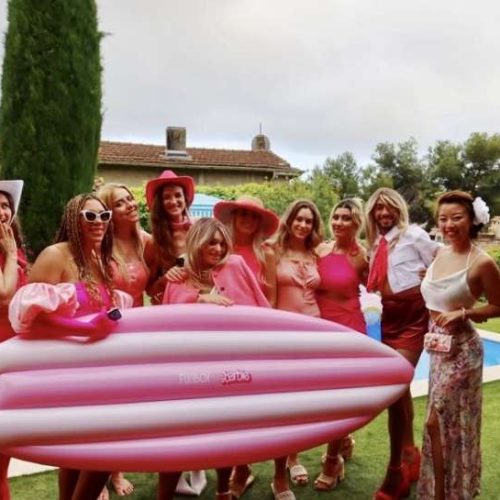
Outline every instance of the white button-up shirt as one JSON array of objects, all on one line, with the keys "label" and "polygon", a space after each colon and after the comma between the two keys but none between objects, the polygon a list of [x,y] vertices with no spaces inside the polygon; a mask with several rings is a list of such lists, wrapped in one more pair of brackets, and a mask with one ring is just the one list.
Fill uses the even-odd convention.
[{"label": "white button-up shirt", "polygon": [[[393,293],[398,293],[420,285],[421,280],[419,272],[426,269],[435,257],[439,244],[430,239],[429,235],[423,229],[416,225],[410,225],[405,232],[401,232],[399,228],[395,226],[389,232],[384,235],[389,247],[388,266],[388,282]],[[375,255],[382,235],[378,235],[376,239],[374,247],[371,253],[372,258]]]}]

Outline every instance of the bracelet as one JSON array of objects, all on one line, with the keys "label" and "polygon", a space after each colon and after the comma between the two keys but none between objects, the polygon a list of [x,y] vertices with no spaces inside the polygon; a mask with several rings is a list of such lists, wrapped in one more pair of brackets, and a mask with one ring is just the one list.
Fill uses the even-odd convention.
[{"label": "bracelet", "polygon": [[461,320],[465,322],[467,320],[467,316],[465,307],[461,307],[462,316]]}]

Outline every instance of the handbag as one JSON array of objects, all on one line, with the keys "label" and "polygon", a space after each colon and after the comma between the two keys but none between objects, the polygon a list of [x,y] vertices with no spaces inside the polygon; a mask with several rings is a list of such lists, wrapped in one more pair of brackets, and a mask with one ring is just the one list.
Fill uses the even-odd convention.
[{"label": "handbag", "polygon": [[424,347],[427,352],[432,353],[446,354],[451,355],[455,350],[456,344],[456,340],[453,335],[431,332],[424,334]]}]

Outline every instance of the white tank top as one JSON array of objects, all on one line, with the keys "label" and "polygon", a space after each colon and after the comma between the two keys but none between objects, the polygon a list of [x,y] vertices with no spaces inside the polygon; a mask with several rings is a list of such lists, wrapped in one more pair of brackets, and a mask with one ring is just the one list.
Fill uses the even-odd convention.
[{"label": "white tank top", "polygon": [[428,309],[433,311],[442,312],[456,310],[462,307],[469,308],[476,302],[477,298],[472,295],[467,280],[467,275],[468,271],[480,254],[479,252],[470,263],[469,262],[473,246],[467,256],[466,265],[463,269],[441,278],[437,279],[433,279],[433,266],[439,258],[438,256],[429,267],[421,284],[421,292]]}]

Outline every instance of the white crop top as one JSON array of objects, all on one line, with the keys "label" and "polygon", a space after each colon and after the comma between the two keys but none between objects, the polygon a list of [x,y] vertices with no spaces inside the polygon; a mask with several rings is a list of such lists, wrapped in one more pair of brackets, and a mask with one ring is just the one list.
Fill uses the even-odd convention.
[{"label": "white crop top", "polygon": [[469,308],[473,306],[477,299],[472,294],[468,285],[467,278],[468,271],[474,262],[480,254],[476,255],[473,260],[469,263],[472,247],[468,255],[465,268],[442,278],[437,279],[433,279],[433,267],[435,263],[440,257],[436,258],[427,271],[424,279],[421,284],[421,292],[428,309],[433,311],[442,312],[457,310],[462,307]]}]

